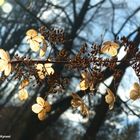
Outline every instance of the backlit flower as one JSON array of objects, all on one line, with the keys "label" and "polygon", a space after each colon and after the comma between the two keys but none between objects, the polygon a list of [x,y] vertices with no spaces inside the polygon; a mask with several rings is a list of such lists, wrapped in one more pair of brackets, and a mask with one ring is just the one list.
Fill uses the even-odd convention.
[{"label": "backlit flower", "polygon": [[107,41],[103,43],[101,50],[102,53],[104,53],[108,54],[112,56],[116,56],[117,54],[117,50],[119,47],[119,45],[117,43],[109,41]]},{"label": "backlit flower", "polygon": [[37,103],[33,105],[32,106],[32,111],[37,114],[38,114],[39,121],[40,119],[41,121],[45,119],[47,115],[47,112],[50,112],[51,108],[51,105],[41,97],[37,97],[36,101]]},{"label": "backlit flower", "polygon": [[[42,56],[44,56],[45,53],[47,48],[47,45],[43,36],[39,35],[38,34],[36,30],[32,29],[31,29],[27,31],[26,34],[29,45],[30,43],[30,48],[34,51],[36,52],[39,51],[39,55]],[[43,47],[41,47],[41,42],[43,45]]]},{"label": "backlit flower", "polygon": [[77,108],[80,107],[81,114],[85,116],[88,116],[89,114],[89,110],[87,106],[82,100],[80,97],[81,96],[76,95],[78,94],[72,93],[73,100],[72,98],[71,103],[71,104],[73,108]]},{"label": "backlit flower", "polygon": [[47,76],[45,75],[50,75],[54,73],[54,69],[52,68],[52,64],[51,63],[47,63],[43,65],[43,64],[40,63],[36,65],[37,72],[40,79],[43,79]]},{"label": "backlit flower", "polygon": [[82,81],[80,83],[80,88],[81,90],[85,90],[89,88],[91,89],[89,90],[94,90],[94,82],[92,77],[90,73],[86,71],[85,71],[81,73],[82,79]]},{"label": "backlit flower", "polygon": [[18,98],[22,101],[26,100],[27,99],[29,95],[26,89],[24,88],[29,85],[29,80],[28,79],[24,79],[21,83],[19,87]]}]

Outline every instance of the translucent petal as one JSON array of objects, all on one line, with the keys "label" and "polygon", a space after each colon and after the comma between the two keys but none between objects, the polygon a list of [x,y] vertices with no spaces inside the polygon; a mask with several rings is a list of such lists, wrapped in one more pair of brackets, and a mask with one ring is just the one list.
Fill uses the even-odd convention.
[{"label": "translucent petal", "polygon": [[79,95],[75,93],[72,93],[72,97],[75,99],[81,99]]},{"label": "translucent petal", "polygon": [[40,71],[44,70],[43,69],[43,64],[40,64],[40,63],[36,65],[36,69]]},{"label": "translucent petal", "polygon": [[105,98],[106,103],[111,104],[113,104],[111,103],[115,101],[114,100],[112,96],[110,95],[106,95]]},{"label": "translucent petal", "polygon": [[43,107],[38,104],[34,104],[33,106],[32,104],[32,110],[33,112],[38,114],[39,113],[43,110]]},{"label": "translucent petal", "polygon": [[111,42],[111,46],[116,49],[120,48],[119,47],[119,45],[117,43],[113,42]]},{"label": "translucent petal", "polygon": [[109,108],[111,111],[114,107],[114,102],[111,104],[109,104]]},{"label": "translucent petal", "polygon": [[108,87],[107,92],[108,93],[105,97],[106,104],[107,102],[109,104],[109,108],[110,110],[113,109],[115,100],[116,100],[114,95],[112,91],[111,91]]},{"label": "translucent petal", "polygon": [[80,82],[80,88],[81,90],[85,90],[88,89],[89,85],[88,87],[88,84],[86,80],[84,80]]},{"label": "translucent petal", "polygon": [[115,48],[110,48],[108,52],[106,52],[112,56],[116,56],[117,54],[117,49]]},{"label": "translucent petal", "polygon": [[37,36],[33,38],[33,41],[35,41],[39,43],[43,42],[43,40],[42,36]]},{"label": "translucent petal", "polygon": [[38,75],[40,79],[44,79],[46,75],[42,72],[40,71],[39,70]]},{"label": "translucent petal", "polygon": [[140,85],[139,84],[135,82],[133,85],[133,89],[137,91],[138,92],[140,92]]},{"label": "translucent petal", "polygon": [[26,100],[28,97],[29,96],[27,90],[25,89],[21,89],[19,92],[18,96],[21,101]]},{"label": "translucent petal", "polygon": [[111,45],[111,41],[107,41],[103,43],[104,46]]},{"label": "translucent petal", "polygon": [[37,36],[37,31],[33,29],[29,29],[26,33],[27,36],[32,37],[33,37]]},{"label": "translucent petal", "polygon": [[107,53],[109,49],[109,47],[107,46],[103,46],[101,49],[102,54],[103,53]]},{"label": "translucent petal", "polygon": [[39,120],[41,121],[45,120],[47,115],[45,110],[42,110],[38,115]]},{"label": "translucent petal", "polygon": [[6,50],[7,57],[6,55],[6,59],[9,63],[10,59],[10,56],[8,52]]},{"label": "translucent petal", "polygon": [[4,71],[5,76],[7,76],[11,73],[11,69],[12,69],[10,62],[6,67]]},{"label": "translucent petal", "polygon": [[51,68],[47,68],[46,71],[46,75],[49,75],[54,74],[54,69],[50,67]]},{"label": "translucent petal", "polygon": [[50,112],[51,110],[51,106],[46,100],[45,105],[45,110],[46,112]]},{"label": "translucent petal", "polygon": [[45,55],[47,47],[46,44],[47,43],[43,44],[43,46],[40,50],[40,53],[39,54],[41,57]]},{"label": "translucent petal", "polygon": [[9,61],[9,57],[10,59],[9,54],[9,53],[2,49],[0,49],[0,57],[4,60]]},{"label": "translucent petal", "polygon": [[29,44],[30,42],[30,47],[33,51],[37,52],[38,51],[40,47],[39,46],[40,44],[38,42],[31,40],[30,40]]},{"label": "translucent petal", "polygon": [[81,108],[81,114],[85,116],[88,116],[89,114],[89,110],[87,106],[85,106],[87,105],[83,103],[80,108]]},{"label": "translucent petal", "polygon": [[81,100],[77,99],[72,99],[71,102],[72,107],[77,108],[80,106],[81,106],[82,102]]},{"label": "translucent petal", "polygon": [[8,62],[4,60],[0,59],[0,72],[4,71],[7,66],[8,66]]},{"label": "translucent petal", "polygon": [[37,97],[36,101],[39,105],[44,107],[45,105],[45,100],[41,97]]},{"label": "translucent petal", "polygon": [[23,81],[22,79],[21,85],[20,83],[19,89],[21,89],[29,85],[29,80],[28,79],[24,79]]},{"label": "translucent petal", "polygon": [[103,47],[101,48],[101,52],[104,53],[106,53],[112,56],[116,56],[117,54],[117,50],[119,47],[119,45],[117,43],[108,41],[104,43],[103,42]]},{"label": "translucent petal", "polygon": [[45,55],[46,51],[45,51],[41,49],[40,48],[39,56],[42,57]]},{"label": "translucent petal", "polygon": [[135,90],[131,90],[130,93],[130,99],[135,100],[139,98],[140,98],[139,92],[138,92]]},{"label": "translucent petal", "polygon": [[79,97],[81,96],[76,95],[78,94],[72,93],[73,100],[72,98],[71,103],[72,107],[77,108],[82,105],[83,102],[81,98]]}]

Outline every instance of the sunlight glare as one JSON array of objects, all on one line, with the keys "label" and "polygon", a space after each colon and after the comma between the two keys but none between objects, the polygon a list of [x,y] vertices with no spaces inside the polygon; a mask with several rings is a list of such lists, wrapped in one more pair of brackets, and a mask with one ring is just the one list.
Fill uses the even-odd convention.
[{"label": "sunlight glare", "polygon": [[5,13],[10,13],[13,7],[12,6],[10,3],[6,2],[7,3],[3,4],[2,9]]}]

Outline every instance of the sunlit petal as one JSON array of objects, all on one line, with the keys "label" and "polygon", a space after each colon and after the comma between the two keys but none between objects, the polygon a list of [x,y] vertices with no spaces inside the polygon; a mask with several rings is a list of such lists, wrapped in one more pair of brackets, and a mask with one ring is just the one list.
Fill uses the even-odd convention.
[{"label": "sunlit petal", "polygon": [[29,85],[29,80],[28,79],[24,79],[23,81],[22,79],[21,85],[20,83],[19,89],[21,89]]},{"label": "sunlit petal", "polygon": [[40,63],[36,65],[36,69],[40,71],[44,70],[43,69],[43,64],[40,64]]},{"label": "sunlit petal", "polygon": [[108,93],[105,97],[106,104],[107,102],[109,104],[109,108],[110,110],[113,109],[115,100],[116,100],[114,95],[112,91],[111,91],[108,87],[107,92]]},{"label": "sunlit petal", "polygon": [[26,33],[27,36],[32,37],[33,37],[37,36],[37,31],[33,29],[29,29]]},{"label": "sunlit petal", "polygon": [[45,100],[41,97],[37,97],[36,101],[40,106],[44,106],[45,104]]},{"label": "sunlit petal", "polygon": [[39,120],[41,121],[45,120],[47,115],[45,110],[42,110],[38,115]]},{"label": "sunlit petal", "polygon": [[44,107],[45,105],[45,110],[46,112],[50,112],[51,110],[51,106],[46,100]]},{"label": "sunlit petal", "polygon": [[4,60],[0,59],[0,72],[4,71],[7,66],[8,66],[8,62]]},{"label": "sunlit petal", "polygon": [[11,72],[12,67],[10,63],[6,66],[6,67],[4,71],[5,76],[8,76]]},{"label": "sunlit petal", "polygon": [[33,112],[38,114],[39,113],[43,110],[43,107],[38,104],[34,104],[33,106],[32,104],[32,110]]},{"label": "sunlit petal", "polygon": [[27,90],[25,89],[21,89],[19,92],[18,96],[21,101],[26,100],[28,97],[29,96]]},{"label": "sunlit petal", "polygon": [[80,83],[80,88],[81,90],[85,90],[88,89],[89,85],[88,87],[88,84],[86,80],[82,80]]},{"label": "sunlit petal", "polygon": [[140,98],[139,92],[138,92],[135,90],[131,90],[130,93],[130,99],[135,100],[139,98]]},{"label": "sunlit petal", "polygon": [[32,40],[30,40],[29,45],[30,43],[30,47],[33,51],[37,52],[38,51],[40,47],[38,46],[41,45],[37,42]]},{"label": "sunlit petal", "polygon": [[54,74],[54,69],[52,68],[47,68],[46,70],[46,74],[49,75]]},{"label": "sunlit petal", "polygon": [[2,49],[0,49],[0,57],[4,60],[9,61],[10,58],[9,53]]},{"label": "sunlit petal", "polygon": [[35,41],[39,43],[43,42],[43,40],[42,36],[37,36],[33,38],[33,41]]}]

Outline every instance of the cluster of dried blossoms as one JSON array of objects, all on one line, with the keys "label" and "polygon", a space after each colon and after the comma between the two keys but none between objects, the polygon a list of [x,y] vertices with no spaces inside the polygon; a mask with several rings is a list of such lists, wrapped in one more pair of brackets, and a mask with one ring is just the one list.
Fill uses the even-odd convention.
[{"label": "cluster of dried blossoms", "polygon": [[[54,85],[60,85],[67,84],[67,80],[63,76],[58,74],[56,70],[55,71],[52,64],[60,64],[65,65],[67,69],[77,69],[77,71],[81,73],[81,80],[79,86],[82,91],[90,90],[90,92],[95,92],[98,87],[99,83],[105,80],[102,72],[108,67],[113,73],[114,81],[118,79],[121,75],[120,69],[116,69],[117,65],[122,61],[118,61],[117,55],[121,46],[125,46],[125,51],[131,55],[133,55],[130,60],[129,58],[125,60],[128,64],[132,66],[139,78],[140,67],[139,62],[136,60],[140,59],[140,53],[135,50],[133,43],[127,40],[124,36],[121,40],[112,41],[108,41],[104,42],[100,45],[93,44],[89,50],[87,43],[82,46],[77,54],[72,58],[67,57],[67,52],[63,49],[59,52],[57,58],[50,57],[51,51],[48,58],[44,60],[40,59],[34,60],[30,58],[24,57],[20,57],[16,54],[12,60],[11,60],[8,52],[0,48],[0,72],[5,76],[9,76],[11,73],[15,72],[17,79],[22,79],[19,87],[19,91],[18,96],[21,101],[24,101],[28,99],[29,95],[27,88],[29,85],[31,79],[33,76],[38,84],[44,81],[48,83],[48,87],[49,91],[54,92],[57,90]],[[64,31],[59,29],[48,30],[44,27],[40,28],[40,33],[33,29],[31,29],[26,32],[27,42],[32,50],[35,52],[38,52],[40,57],[45,56],[47,49],[48,44],[53,46],[59,43],[65,43],[64,36]],[[51,109],[51,105],[41,97],[37,97],[36,104],[32,105],[32,111],[38,115],[39,120],[43,120],[46,118],[47,114]],[[80,110],[81,114],[85,116],[89,116],[89,110],[87,106],[79,95],[75,93],[72,93],[72,97],[71,104],[73,108]],[[105,97],[105,100],[108,105],[110,110],[113,109],[116,98],[114,93],[107,87],[107,93]],[[135,100],[140,98],[140,86],[138,83],[134,83],[133,87],[130,92],[130,99]],[[135,53],[130,53],[133,51]]]}]

